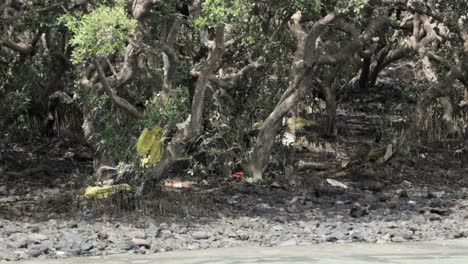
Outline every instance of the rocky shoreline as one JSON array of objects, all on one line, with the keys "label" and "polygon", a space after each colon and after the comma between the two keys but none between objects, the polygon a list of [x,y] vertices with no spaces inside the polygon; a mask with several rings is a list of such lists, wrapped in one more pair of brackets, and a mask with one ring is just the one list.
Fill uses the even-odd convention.
[{"label": "rocky shoreline", "polygon": [[[220,214],[215,217],[193,218],[167,218],[162,221],[146,217],[133,221],[99,220],[72,220],[62,221],[53,219],[45,222],[28,223],[24,222],[0,220],[0,261],[11,261],[38,258],[64,258],[74,256],[90,256],[122,253],[137,254],[151,254],[175,250],[193,250],[211,248],[255,246],[279,246],[310,245],[320,243],[390,243],[461,238],[468,236],[468,204],[464,190],[457,193],[442,193],[443,199],[439,195],[429,194],[424,197],[410,197],[404,192],[398,191],[392,196],[388,193],[362,196],[359,202],[347,201],[345,196],[338,195],[333,201],[334,211],[324,210],[327,197],[320,197],[312,202],[296,197],[283,204],[259,203],[249,209],[252,214]],[[321,204],[322,209],[316,205]]]}]

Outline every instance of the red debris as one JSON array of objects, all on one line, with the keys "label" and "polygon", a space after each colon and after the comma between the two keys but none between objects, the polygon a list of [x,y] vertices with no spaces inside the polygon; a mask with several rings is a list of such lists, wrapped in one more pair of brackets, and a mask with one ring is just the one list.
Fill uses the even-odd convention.
[{"label": "red debris", "polygon": [[235,179],[239,179],[243,177],[244,176],[244,172],[242,171],[240,171],[235,173],[231,176]]}]

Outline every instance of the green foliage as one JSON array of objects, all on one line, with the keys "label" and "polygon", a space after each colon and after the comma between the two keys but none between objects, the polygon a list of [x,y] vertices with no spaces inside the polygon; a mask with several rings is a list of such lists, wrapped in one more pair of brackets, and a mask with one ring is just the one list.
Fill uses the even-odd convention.
[{"label": "green foliage", "polygon": [[76,64],[91,58],[111,55],[117,52],[122,52],[125,48],[125,40],[134,33],[137,25],[137,21],[128,17],[124,7],[124,1],[118,1],[117,5],[113,7],[105,6],[100,6],[88,14],[84,14],[79,19],[71,15],[65,15],[60,19],[74,35],[69,44],[75,48],[72,55],[72,62]]},{"label": "green foliage", "polygon": [[218,23],[223,22],[228,22],[229,20],[240,16],[242,12],[244,1],[240,0],[207,0],[203,2],[202,14],[198,18],[194,20],[194,24],[199,28],[214,28]]},{"label": "green foliage", "polygon": [[15,136],[22,132],[30,127],[29,119],[27,111],[31,103],[31,96],[27,87],[23,87],[22,89],[9,92],[5,95],[4,102],[8,102],[0,107],[0,120],[2,120],[2,123],[0,123],[0,131],[3,131],[0,135],[4,140],[8,141],[13,140],[18,140]]},{"label": "green foliage", "polygon": [[351,9],[355,12],[358,13],[368,4],[369,0],[339,0],[341,7],[339,10],[340,13],[348,13]]},{"label": "green foliage", "polygon": [[190,111],[187,90],[185,87],[180,87],[180,86],[174,89],[174,94],[167,100],[163,104],[161,108],[156,105],[156,100],[152,99],[145,101],[146,117],[142,122],[142,127],[150,129],[156,124],[162,124],[165,128],[171,132],[175,132],[176,128],[176,124],[184,121]]}]

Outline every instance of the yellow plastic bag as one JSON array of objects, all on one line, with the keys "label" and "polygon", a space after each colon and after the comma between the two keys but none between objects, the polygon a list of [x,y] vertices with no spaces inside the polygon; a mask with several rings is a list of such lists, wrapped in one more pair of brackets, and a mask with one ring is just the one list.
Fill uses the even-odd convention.
[{"label": "yellow plastic bag", "polygon": [[100,199],[104,199],[108,197],[110,195],[115,193],[115,192],[123,190],[124,191],[130,191],[132,187],[128,184],[116,184],[118,185],[100,186],[88,186],[85,191],[85,193],[80,197],[87,199],[94,199],[92,198]]},{"label": "yellow plastic bag", "polygon": [[142,157],[141,159],[142,165],[153,165],[159,161],[164,153],[164,145],[161,141],[164,133],[164,129],[156,125],[152,128],[154,129],[149,129],[145,128],[139,138],[137,142],[137,153]]}]

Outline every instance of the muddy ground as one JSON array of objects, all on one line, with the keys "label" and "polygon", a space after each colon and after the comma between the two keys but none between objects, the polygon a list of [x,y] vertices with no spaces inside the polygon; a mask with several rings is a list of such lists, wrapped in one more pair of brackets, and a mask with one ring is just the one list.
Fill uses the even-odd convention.
[{"label": "muddy ground", "polygon": [[[60,258],[79,255],[97,255],[127,252],[131,254],[147,254],[173,250],[180,250],[257,245],[263,246],[306,245],[321,243],[349,243],[354,242],[377,243],[462,238],[468,236],[468,170],[460,139],[443,138],[430,144],[424,144],[413,141],[399,143],[393,156],[386,163],[378,164],[367,156],[370,150],[390,144],[405,128],[404,122],[411,114],[414,101],[403,102],[394,89],[379,87],[369,98],[349,97],[338,111],[338,138],[327,138],[310,128],[301,133],[300,144],[290,149],[293,154],[288,155],[295,169],[281,167],[281,154],[264,182],[254,185],[239,179],[214,177],[206,179],[188,178],[196,183],[190,189],[176,189],[162,186],[156,189],[157,195],[152,200],[128,199],[115,206],[100,202],[87,202],[78,198],[86,183],[92,183],[92,153],[86,146],[57,139],[40,139],[15,146],[3,154],[0,173],[0,261],[36,258]],[[330,179],[343,183],[347,187],[330,185]]]}]

